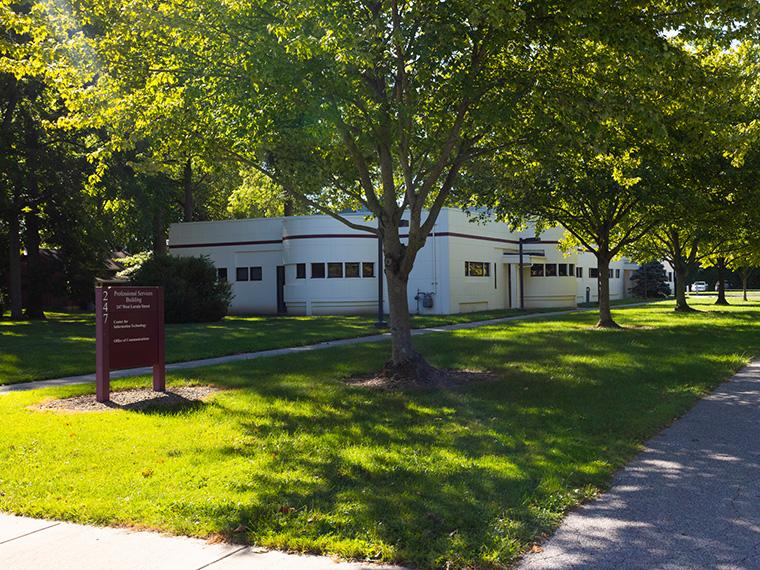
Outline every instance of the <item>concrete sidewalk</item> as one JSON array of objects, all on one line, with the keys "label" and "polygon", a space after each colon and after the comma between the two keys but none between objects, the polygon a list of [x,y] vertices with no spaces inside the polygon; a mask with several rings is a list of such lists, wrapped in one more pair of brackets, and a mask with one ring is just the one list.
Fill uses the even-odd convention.
[{"label": "concrete sidewalk", "polygon": [[172,537],[150,532],[135,532],[123,529],[90,527],[81,525],[0,514],[0,568],[10,570],[198,570],[202,569],[219,570],[397,570],[400,568],[369,563],[338,563],[327,557],[299,555],[229,544],[210,544],[202,540],[183,537]]},{"label": "concrete sidewalk", "polygon": [[755,360],[694,407],[690,412],[648,443],[645,451],[617,475],[609,492],[569,515],[541,553],[526,555],[518,568],[524,570],[547,569],[713,569],[760,569],[760,360]]},{"label": "concrete sidewalk", "polygon": [[[343,346],[347,346],[389,340],[390,333],[379,334],[325,342],[309,345],[254,352],[168,364],[166,368],[168,372],[223,364],[240,361],[294,354]],[[418,329],[413,330],[412,335],[417,336],[437,332],[470,329],[521,320],[560,316],[576,313],[596,310],[596,308],[580,308],[539,313],[532,313],[481,321]],[[90,383],[95,383],[95,373],[0,386],[0,395],[11,392],[22,391],[50,387]],[[151,367],[142,367],[133,369],[112,371],[110,375],[111,380],[148,375],[152,373]],[[649,303],[634,303],[620,306],[620,308],[639,306]]]}]

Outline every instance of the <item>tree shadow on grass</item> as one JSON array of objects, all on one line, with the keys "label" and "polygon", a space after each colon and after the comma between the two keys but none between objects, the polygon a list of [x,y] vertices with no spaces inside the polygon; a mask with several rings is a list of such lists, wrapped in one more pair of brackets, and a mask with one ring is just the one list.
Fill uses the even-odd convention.
[{"label": "tree shadow on grass", "polygon": [[418,337],[414,343],[435,365],[448,368],[478,368],[499,374],[500,381],[449,391],[382,393],[343,386],[341,378],[379,368],[388,345],[365,345],[299,356],[298,361],[273,359],[244,374],[240,364],[225,369],[228,383],[242,387],[242,396],[268,403],[265,410],[252,414],[246,405],[221,398],[212,405],[237,423],[244,442],[218,447],[219,456],[256,463],[245,479],[234,482],[235,488],[252,499],[229,506],[210,505],[201,516],[211,518],[228,533],[245,524],[251,541],[268,545],[345,554],[376,552],[396,560],[420,566],[508,564],[530,540],[557,524],[565,510],[589,494],[589,487],[605,486],[614,470],[635,454],[641,441],[655,433],[740,364],[742,353],[754,350],[760,340],[760,331],[742,315],[742,324],[721,330],[722,343],[714,343],[715,328],[708,321],[673,323],[650,330],[633,330],[613,335],[585,327],[585,319],[572,318]]}]

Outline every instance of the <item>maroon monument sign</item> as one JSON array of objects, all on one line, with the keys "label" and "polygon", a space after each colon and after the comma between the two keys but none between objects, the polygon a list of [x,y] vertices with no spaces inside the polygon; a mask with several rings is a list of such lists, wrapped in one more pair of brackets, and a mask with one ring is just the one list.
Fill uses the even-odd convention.
[{"label": "maroon monument sign", "polygon": [[153,367],[153,391],[165,391],[164,316],[164,299],[162,287],[108,286],[96,288],[96,397],[98,402],[107,402],[110,398],[110,370],[149,366]]}]

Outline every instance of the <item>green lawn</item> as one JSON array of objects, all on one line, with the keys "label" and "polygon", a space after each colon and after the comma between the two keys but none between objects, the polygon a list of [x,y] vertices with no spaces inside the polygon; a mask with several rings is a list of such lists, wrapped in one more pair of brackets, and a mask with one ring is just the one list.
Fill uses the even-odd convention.
[{"label": "green lawn", "polygon": [[[347,387],[340,378],[376,370],[386,357],[388,344],[378,343],[199,369],[170,375],[170,384],[211,383],[229,388],[201,406],[181,412],[60,413],[32,411],[26,407],[47,397],[87,393],[92,385],[45,389],[0,396],[0,510],[97,524],[132,525],[197,536],[230,535],[242,524],[246,529],[234,538],[266,546],[399,562],[421,567],[486,567],[507,565],[539,535],[555,527],[567,510],[609,484],[613,473],[639,450],[641,444],[757,353],[760,345],[760,305],[701,306],[702,314],[675,314],[671,302],[615,311],[626,330],[596,330],[594,313],[520,321],[506,325],[416,337],[415,343],[437,366],[492,370],[500,380],[450,391],[385,393]],[[149,384],[144,378],[113,382],[116,388]]]},{"label": "green lawn", "polygon": [[[268,316],[227,317],[221,323],[167,325],[167,362],[173,362],[308,344],[350,337],[378,334],[378,329],[374,327],[375,318],[364,316],[279,317]],[[49,313],[47,321],[21,322],[0,321],[0,385],[94,372],[95,352],[95,334],[94,315],[87,313]],[[468,314],[437,316],[419,316],[414,318],[414,327],[424,327],[488,319],[518,314],[520,310],[495,310]]]}]

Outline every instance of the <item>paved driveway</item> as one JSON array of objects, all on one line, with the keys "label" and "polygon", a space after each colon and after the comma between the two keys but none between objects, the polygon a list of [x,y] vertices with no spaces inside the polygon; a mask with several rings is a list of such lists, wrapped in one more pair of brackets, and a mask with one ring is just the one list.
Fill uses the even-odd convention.
[{"label": "paved driveway", "polygon": [[760,569],[760,364],[760,359],[749,365],[647,445],[647,449],[618,475],[609,493],[569,515],[541,553],[527,555],[518,567],[523,570],[580,568],[589,569],[656,569],[735,568]]}]

